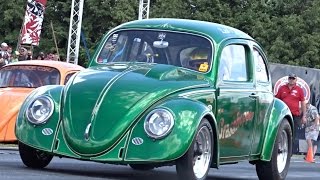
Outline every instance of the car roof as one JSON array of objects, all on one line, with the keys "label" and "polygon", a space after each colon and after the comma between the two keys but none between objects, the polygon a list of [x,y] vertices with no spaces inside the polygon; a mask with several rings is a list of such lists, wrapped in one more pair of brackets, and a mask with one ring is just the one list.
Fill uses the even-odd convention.
[{"label": "car roof", "polygon": [[76,70],[81,70],[85,68],[83,67],[75,64],[64,62],[59,61],[45,60],[24,60],[26,61],[22,61],[11,63],[5,66],[25,65],[32,65],[43,66],[55,68],[62,72],[66,72]]},{"label": "car roof", "polygon": [[175,31],[182,31],[186,32],[204,34],[211,37],[216,43],[220,43],[224,40],[232,38],[238,38],[249,39],[253,40],[253,38],[247,34],[242,31],[232,27],[216,23],[202,21],[185,19],[162,18],[155,18],[153,19],[148,19],[132,21],[121,25],[115,28],[116,29],[120,28],[127,29],[125,28],[150,29],[163,29]]}]

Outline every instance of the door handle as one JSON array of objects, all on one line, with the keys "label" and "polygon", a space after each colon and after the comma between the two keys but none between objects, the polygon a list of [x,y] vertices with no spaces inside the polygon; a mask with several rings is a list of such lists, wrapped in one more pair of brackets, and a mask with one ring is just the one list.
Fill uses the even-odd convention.
[{"label": "door handle", "polygon": [[257,94],[253,93],[252,94],[248,96],[251,98],[257,98],[259,96]]}]

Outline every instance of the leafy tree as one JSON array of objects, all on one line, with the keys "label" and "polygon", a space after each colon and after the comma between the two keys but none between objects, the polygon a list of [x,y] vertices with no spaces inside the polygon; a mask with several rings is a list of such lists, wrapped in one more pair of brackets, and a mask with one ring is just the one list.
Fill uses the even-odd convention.
[{"label": "leafy tree", "polygon": [[[316,0],[205,0],[150,0],[150,18],[178,18],[202,20],[225,24],[240,29],[253,37],[262,44],[268,55],[269,61],[279,63],[310,67],[320,68],[320,25],[320,1]],[[139,0],[85,0],[82,25],[82,33],[83,33],[91,54],[93,53],[102,36],[109,30],[122,23],[137,19],[138,17]],[[35,53],[42,51],[48,52],[56,50],[53,36],[53,32],[55,34],[60,55],[65,58],[67,49],[70,17],[71,9],[71,1],[57,0],[48,0],[45,13],[40,43],[39,47],[35,47]],[[23,20],[26,6],[26,1],[10,1],[0,0],[1,5],[0,9],[2,16],[0,23],[0,42],[4,41],[14,47],[16,46]],[[86,66],[88,60],[85,54],[85,49],[82,44],[80,49],[79,64]]]},{"label": "leafy tree", "polygon": [[[66,54],[67,48],[69,28],[69,24],[71,9],[71,2],[66,2],[62,0],[58,1],[52,1],[48,0],[47,3],[45,11],[44,20],[42,28],[41,37],[39,47],[35,49],[35,53],[39,52],[40,51],[44,51],[48,53],[50,52],[54,52],[58,51],[62,59],[66,59]],[[54,34],[57,42],[58,50],[56,49],[54,39]]]},{"label": "leafy tree", "polygon": [[1,15],[2,15],[0,23],[0,42],[5,42],[11,46],[14,48],[12,49],[14,49],[19,36],[23,21],[25,9],[26,4],[22,1],[10,1],[0,0],[0,5],[1,3],[0,9]]}]

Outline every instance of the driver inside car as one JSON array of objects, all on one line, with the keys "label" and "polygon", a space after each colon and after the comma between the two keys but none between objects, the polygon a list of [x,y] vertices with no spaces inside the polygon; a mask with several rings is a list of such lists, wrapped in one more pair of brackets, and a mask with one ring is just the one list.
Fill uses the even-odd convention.
[{"label": "driver inside car", "polygon": [[208,67],[209,61],[208,59],[210,51],[208,48],[202,48],[196,47],[198,48],[193,49],[190,53],[188,58],[186,59],[185,66],[187,68],[198,71],[204,71],[202,70],[201,69],[201,65],[205,65],[207,68],[206,72],[209,68]]}]

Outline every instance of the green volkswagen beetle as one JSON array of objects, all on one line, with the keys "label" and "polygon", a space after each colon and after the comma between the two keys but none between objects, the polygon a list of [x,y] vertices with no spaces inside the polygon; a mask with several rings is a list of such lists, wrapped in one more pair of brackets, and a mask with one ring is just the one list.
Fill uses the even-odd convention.
[{"label": "green volkswagen beetle", "polygon": [[138,170],[148,170],[159,166],[175,165],[179,178],[185,180],[202,180],[206,178],[210,168],[217,168],[221,165],[243,161],[247,161],[256,166],[256,171],[259,179],[276,180],[285,179],[289,166],[292,148],[292,117],[287,105],[274,97],[266,56],[261,47],[253,38],[241,31],[224,25],[201,21],[174,19],[149,19],[125,23],[108,32],[102,40],[88,68],[79,72],[70,79],[66,85],[54,85],[41,87],[33,91],[26,99],[18,115],[15,132],[19,142],[19,150],[22,161],[26,166],[34,168],[43,168],[49,164],[53,156],[57,156],[104,163],[127,165]]}]

